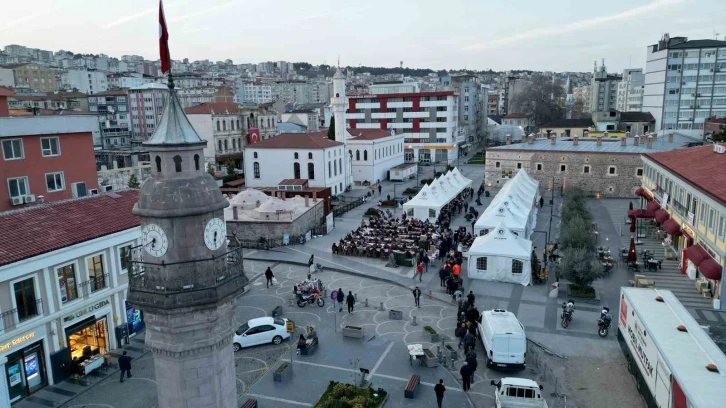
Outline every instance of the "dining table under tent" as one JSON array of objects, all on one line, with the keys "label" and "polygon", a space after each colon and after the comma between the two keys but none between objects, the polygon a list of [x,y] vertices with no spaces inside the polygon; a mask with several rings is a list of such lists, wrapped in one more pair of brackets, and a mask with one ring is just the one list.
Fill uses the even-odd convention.
[{"label": "dining table under tent", "polygon": [[526,286],[531,283],[532,275],[531,263],[532,249],[532,241],[514,233],[504,220],[498,224],[487,234],[476,238],[468,251],[464,254],[467,258],[468,279],[516,283]]}]

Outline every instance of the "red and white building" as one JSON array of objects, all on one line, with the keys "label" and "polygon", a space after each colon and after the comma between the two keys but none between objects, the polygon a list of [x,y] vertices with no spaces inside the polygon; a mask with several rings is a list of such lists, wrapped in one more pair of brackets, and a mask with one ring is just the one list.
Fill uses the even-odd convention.
[{"label": "red and white building", "polygon": [[169,95],[169,91],[167,85],[156,83],[148,83],[128,90],[128,95],[132,140],[135,142],[143,142],[149,139],[153,133],[161,118]]},{"label": "red and white building", "polygon": [[99,190],[96,170],[93,140],[93,132],[99,133],[98,118],[88,115],[65,115],[8,117],[7,112],[7,97],[0,94],[0,138],[2,154],[0,158],[0,176],[2,180],[0,187],[0,212],[15,209],[41,201],[53,201],[90,195]]},{"label": "red and white building", "polygon": [[452,91],[428,92],[372,94],[349,95],[347,112],[345,118],[352,134],[354,129],[382,129],[403,134],[405,147],[404,153],[406,162],[439,163],[450,163],[458,157],[458,149],[456,141],[457,121],[457,98]]}]

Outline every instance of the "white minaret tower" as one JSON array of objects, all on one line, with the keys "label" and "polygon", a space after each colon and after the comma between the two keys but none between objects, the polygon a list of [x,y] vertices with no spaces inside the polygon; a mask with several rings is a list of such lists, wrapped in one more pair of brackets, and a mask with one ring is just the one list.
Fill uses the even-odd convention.
[{"label": "white minaret tower", "polygon": [[333,95],[331,99],[331,107],[335,123],[335,140],[342,143],[346,143],[346,125],[345,114],[347,107],[347,99],[345,91],[346,85],[346,80],[339,66],[333,78]]}]

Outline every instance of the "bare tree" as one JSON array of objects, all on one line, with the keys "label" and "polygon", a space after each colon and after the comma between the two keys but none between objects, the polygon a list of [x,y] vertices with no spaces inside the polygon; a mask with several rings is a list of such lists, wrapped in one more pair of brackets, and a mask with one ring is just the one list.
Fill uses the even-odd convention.
[{"label": "bare tree", "polygon": [[549,77],[539,74],[537,74],[531,77],[532,84],[514,97],[510,103],[514,111],[528,115],[538,127],[565,117],[565,109],[558,102],[564,95],[565,90],[559,80],[554,81]]}]

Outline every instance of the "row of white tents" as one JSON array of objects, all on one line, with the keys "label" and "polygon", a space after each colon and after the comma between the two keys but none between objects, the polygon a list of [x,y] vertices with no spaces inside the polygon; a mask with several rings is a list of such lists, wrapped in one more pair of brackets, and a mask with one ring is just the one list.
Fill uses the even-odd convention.
[{"label": "row of white tents", "polygon": [[526,286],[531,283],[531,265],[532,243],[529,239],[535,227],[537,212],[537,205],[540,198],[538,183],[522,169],[505,184],[476,222],[474,228],[475,234],[479,235],[467,252],[469,278],[491,281],[518,283]]},{"label": "row of white tents", "polygon": [[436,221],[442,208],[456,198],[464,189],[472,187],[472,181],[461,174],[457,168],[454,169],[438,177],[428,184],[423,186],[416,196],[407,202],[403,204],[403,210],[408,216],[422,221],[428,220],[432,223]]}]

